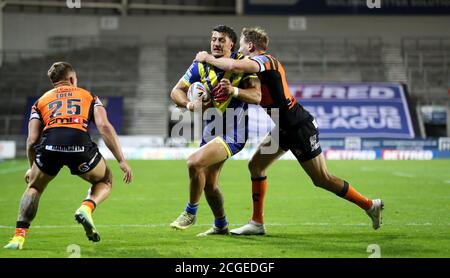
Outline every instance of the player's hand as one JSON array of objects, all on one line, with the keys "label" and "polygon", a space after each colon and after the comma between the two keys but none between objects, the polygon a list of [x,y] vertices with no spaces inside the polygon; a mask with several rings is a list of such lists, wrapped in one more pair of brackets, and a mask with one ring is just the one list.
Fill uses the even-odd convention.
[{"label": "player's hand", "polygon": [[212,96],[214,100],[215,101],[220,103],[225,102],[228,98],[228,94],[223,87],[219,84],[212,90]]},{"label": "player's hand", "polygon": [[119,165],[121,169],[124,173],[123,181],[128,184],[132,182],[132,171],[130,167],[127,163],[126,161],[123,161],[119,163]]},{"label": "player's hand", "polygon": [[221,85],[221,86],[225,91],[228,95],[232,94],[234,90],[229,79],[224,78],[222,79],[221,80],[219,84]]},{"label": "player's hand", "polygon": [[200,51],[202,52],[198,52],[195,58],[195,61],[200,62],[205,62],[206,60],[209,55],[210,54],[206,51]]},{"label": "player's hand", "polygon": [[202,108],[203,110],[203,101],[200,99],[198,99],[191,102],[190,101],[186,107],[188,110],[192,112],[201,110]]},{"label": "player's hand", "polygon": [[212,107],[212,101],[210,97],[208,100],[209,101],[202,101],[202,110],[204,111],[211,107]]},{"label": "player's hand", "polygon": [[31,178],[31,168],[27,170],[24,177],[26,183],[28,184]]}]

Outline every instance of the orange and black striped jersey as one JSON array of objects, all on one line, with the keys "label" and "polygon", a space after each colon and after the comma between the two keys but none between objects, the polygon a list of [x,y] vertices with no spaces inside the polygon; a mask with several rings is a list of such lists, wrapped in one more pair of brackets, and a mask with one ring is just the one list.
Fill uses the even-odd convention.
[{"label": "orange and black striped jersey", "polygon": [[[35,119],[39,119],[43,126],[43,135],[58,133],[53,136],[42,136],[47,138],[52,137],[53,144],[68,145],[84,144],[89,142],[86,136],[88,130],[88,126],[93,117],[93,108],[96,106],[102,106],[102,104],[96,96],[81,88],[70,86],[59,86],[47,92],[36,101],[31,110],[30,120]],[[68,136],[84,137],[77,141],[76,138],[67,138]],[[66,138],[55,139],[59,136]],[[72,143],[67,144],[68,140]],[[60,135],[65,134],[64,137]]]},{"label": "orange and black striped jersey", "polygon": [[286,78],[285,71],[281,63],[271,55],[267,53],[262,53],[262,54],[249,58],[258,63],[259,67],[258,77],[261,83],[261,89],[262,97],[260,105],[263,107],[268,109],[275,108],[279,109],[280,115],[280,125],[294,126],[312,117],[302,106],[298,104],[295,98],[290,92]]}]

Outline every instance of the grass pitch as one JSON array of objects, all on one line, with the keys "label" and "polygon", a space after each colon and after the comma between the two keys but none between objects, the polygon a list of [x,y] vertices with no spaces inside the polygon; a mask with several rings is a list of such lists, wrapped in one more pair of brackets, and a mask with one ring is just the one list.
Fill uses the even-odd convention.
[{"label": "grass pitch", "polygon": [[[74,213],[86,195],[89,185],[77,177],[71,176],[65,167],[49,186],[41,199],[38,215],[32,225],[23,250],[19,251],[0,249],[0,257],[69,257],[72,244],[79,246],[81,257],[148,257],[152,258],[237,257],[261,258],[268,257],[369,257],[368,246],[375,243],[380,247],[380,257],[450,257],[450,161],[328,161],[331,173],[347,180],[359,191],[369,197],[382,197],[385,203],[384,224],[378,231],[372,230],[369,218],[357,206],[321,189],[314,187],[296,161],[277,161],[268,172],[269,187],[266,196],[266,214],[267,235],[263,236],[213,236],[199,239],[196,234],[209,228],[213,222],[213,216],[204,198],[200,204],[196,225],[185,231],[174,231],[168,226],[184,208],[188,197],[188,176],[185,161],[130,161],[135,177],[131,186],[121,183],[122,174],[116,163],[110,160],[115,178],[114,190],[109,199],[98,207],[93,216],[103,241],[95,244],[88,241],[81,226],[74,221]],[[250,181],[246,161],[228,161],[223,168],[220,184],[224,193],[227,216],[232,228],[248,222],[252,210]],[[13,233],[19,202],[25,186],[23,178],[27,165],[26,160],[17,160],[0,163],[0,242],[3,247]]]}]

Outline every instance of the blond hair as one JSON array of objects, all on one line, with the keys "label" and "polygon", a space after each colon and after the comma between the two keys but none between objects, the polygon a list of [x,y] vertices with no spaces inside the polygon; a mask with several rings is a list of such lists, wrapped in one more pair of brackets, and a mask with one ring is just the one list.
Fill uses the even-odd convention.
[{"label": "blond hair", "polygon": [[263,29],[260,27],[253,27],[247,28],[247,27],[242,29],[241,36],[243,36],[245,41],[248,43],[250,42],[253,43],[258,50],[263,50],[263,51],[267,50],[269,42],[269,38],[267,32]]}]

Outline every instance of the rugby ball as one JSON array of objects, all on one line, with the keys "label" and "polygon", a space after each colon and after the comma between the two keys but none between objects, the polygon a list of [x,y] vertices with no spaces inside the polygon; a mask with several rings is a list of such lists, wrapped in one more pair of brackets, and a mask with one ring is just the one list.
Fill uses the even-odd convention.
[{"label": "rugby ball", "polygon": [[189,100],[189,101],[194,102],[199,100],[200,98],[203,102],[207,102],[210,98],[210,95],[207,90],[205,86],[200,82],[196,82],[192,84],[191,85],[188,90],[187,96]]}]

